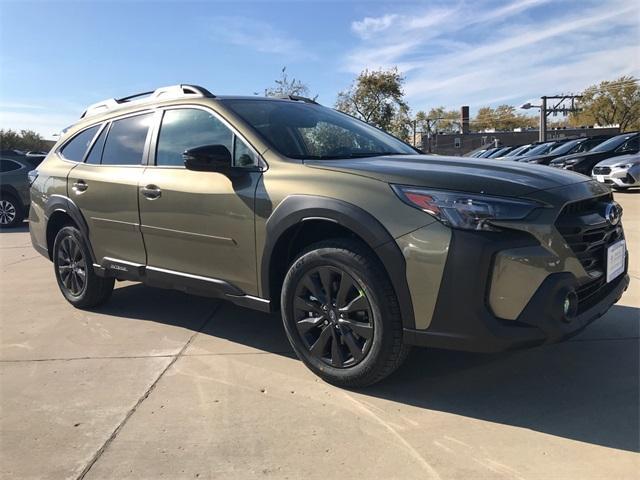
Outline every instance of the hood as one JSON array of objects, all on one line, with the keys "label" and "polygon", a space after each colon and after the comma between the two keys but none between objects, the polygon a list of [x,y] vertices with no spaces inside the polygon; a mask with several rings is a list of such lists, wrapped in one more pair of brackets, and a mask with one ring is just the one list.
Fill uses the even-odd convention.
[{"label": "hood", "polygon": [[314,160],[304,162],[307,166],[361,175],[390,183],[486,194],[517,197],[530,194],[534,192],[587,181],[591,180],[583,175],[563,170],[552,169],[546,166],[506,161],[460,157],[452,157],[421,155],[397,155],[366,158],[322,161]]},{"label": "hood", "polygon": [[628,154],[610,158],[606,159],[598,163],[598,166],[613,166],[621,164],[632,163],[636,163],[640,162],[640,154]]},{"label": "hood", "polygon": [[604,158],[617,155],[613,152],[581,152],[558,157],[551,162],[558,163],[562,163],[575,158],[591,158],[596,159],[594,158],[600,157]]}]

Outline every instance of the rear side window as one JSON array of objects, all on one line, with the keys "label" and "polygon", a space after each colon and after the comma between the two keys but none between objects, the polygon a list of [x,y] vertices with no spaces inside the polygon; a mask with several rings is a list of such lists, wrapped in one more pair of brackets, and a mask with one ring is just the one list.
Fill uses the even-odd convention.
[{"label": "rear side window", "polygon": [[104,128],[96,140],[85,162],[89,164],[100,164],[107,134],[108,128]]},{"label": "rear side window", "polygon": [[184,166],[184,161],[182,155],[185,151],[196,147],[208,145],[223,145],[232,153],[233,134],[225,124],[210,113],[199,109],[171,109],[164,113],[157,145],[156,166]]},{"label": "rear side window", "polygon": [[149,126],[153,115],[150,113],[126,118],[114,121],[108,133],[102,155],[102,164],[115,165],[141,165],[143,154]]},{"label": "rear side window", "polygon": [[100,126],[93,126],[81,132],[68,142],[65,145],[60,152],[65,159],[77,162],[81,162],[99,127]]},{"label": "rear side window", "polygon": [[17,170],[21,168],[21,165],[17,163],[10,160],[0,160],[0,172],[3,173],[9,172]]}]

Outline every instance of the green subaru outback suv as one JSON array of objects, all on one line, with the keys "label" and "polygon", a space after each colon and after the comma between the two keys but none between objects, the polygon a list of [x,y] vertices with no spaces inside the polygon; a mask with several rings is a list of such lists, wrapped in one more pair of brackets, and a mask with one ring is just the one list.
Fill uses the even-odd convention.
[{"label": "green subaru outback suv", "polygon": [[539,166],[478,159],[426,156],[395,138],[351,117],[304,98],[217,97],[199,86],[179,85],[120,100],[112,99],[89,106],[79,122],[68,129],[39,168],[31,189],[30,230],[34,247],[53,262],[56,279],[64,297],[77,308],[92,308],[109,299],[115,280],[132,280],[218,298],[266,312],[280,310],[288,337],[297,355],[314,372],[331,383],[346,386],[364,386],[383,379],[401,364],[412,344],[487,353],[561,340],[575,333],[606,312],[628,286],[627,255],[619,207],[608,188],[579,174]]}]

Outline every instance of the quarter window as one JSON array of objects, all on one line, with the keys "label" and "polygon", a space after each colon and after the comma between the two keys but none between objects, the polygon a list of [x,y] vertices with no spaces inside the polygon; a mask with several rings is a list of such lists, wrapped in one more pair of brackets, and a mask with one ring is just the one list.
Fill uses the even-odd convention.
[{"label": "quarter window", "polygon": [[115,165],[140,165],[142,161],[145,143],[150,123],[153,115],[149,113],[126,118],[114,121],[108,133],[102,155],[102,164]]},{"label": "quarter window", "polygon": [[79,133],[61,149],[61,154],[65,159],[77,162],[81,162],[99,127],[97,126],[93,126]]},{"label": "quarter window", "polygon": [[157,144],[156,159],[156,166],[184,166],[184,161],[182,155],[186,150],[205,145],[224,145],[231,153],[233,149],[233,133],[225,124],[209,112],[199,109],[172,109],[165,111],[163,118]]}]

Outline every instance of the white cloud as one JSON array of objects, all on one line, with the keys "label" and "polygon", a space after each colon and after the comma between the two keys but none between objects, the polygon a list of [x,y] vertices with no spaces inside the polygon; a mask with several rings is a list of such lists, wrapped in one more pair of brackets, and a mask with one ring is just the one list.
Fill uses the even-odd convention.
[{"label": "white cloud", "polygon": [[399,15],[394,14],[392,15],[385,15],[377,18],[367,17],[360,21],[354,21],[351,26],[353,31],[362,38],[368,39],[374,34],[388,29],[399,17]]},{"label": "white cloud", "polygon": [[[522,98],[580,90],[588,85],[625,74],[639,75],[640,69],[639,25],[640,5],[636,0],[587,0],[577,3],[562,3],[568,7],[559,13],[557,7],[545,17],[545,8],[537,8],[533,17],[528,10],[538,7],[551,8],[547,0],[522,0],[510,2],[498,8],[490,8],[494,3],[479,2],[455,4],[447,9],[435,9],[408,17],[398,12],[386,13],[393,23],[373,36],[359,35],[362,40],[359,46],[345,55],[345,69],[355,73],[363,69],[396,66],[408,76],[405,88],[409,101],[416,109],[440,105],[455,107],[464,104],[479,106],[508,101],[515,104]],[[415,28],[411,22],[419,23],[435,17],[439,19],[428,28]],[[377,24],[370,18],[369,26]]]}]

